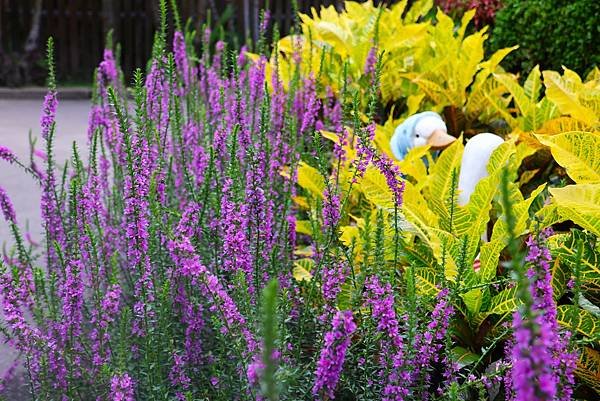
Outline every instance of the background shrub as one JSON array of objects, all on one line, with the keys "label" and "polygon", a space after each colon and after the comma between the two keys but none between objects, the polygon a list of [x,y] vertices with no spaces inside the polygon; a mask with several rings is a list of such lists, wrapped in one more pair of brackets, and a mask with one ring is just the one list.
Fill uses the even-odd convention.
[{"label": "background shrub", "polygon": [[563,64],[583,75],[600,61],[600,43],[597,39],[600,34],[600,2],[593,0],[566,1],[562,0],[536,0],[530,1],[508,0],[505,5],[496,15],[495,27],[491,36],[490,43],[493,50],[519,43],[520,47],[506,58],[505,65],[511,71],[528,71],[538,63],[542,69],[559,70]]}]

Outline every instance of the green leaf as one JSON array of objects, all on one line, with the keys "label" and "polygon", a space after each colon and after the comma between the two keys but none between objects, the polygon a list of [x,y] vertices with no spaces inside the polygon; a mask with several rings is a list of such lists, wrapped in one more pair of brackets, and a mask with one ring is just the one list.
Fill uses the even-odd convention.
[{"label": "green leaf", "polygon": [[[560,260],[563,269],[567,271],[566,273],[570,275],[575,268],[575,264],[579,263],[581,285],[584,290],[600,288],[600,252],[593,247],[595,237],[590,234],[587,235],[581,231],[573,229],[569,234],[558,234],[550,238],[549,242],[552,253],[556,260]],[[582,246],[581,260],[577,260],[578,247]]]},{"label": "green leaf", "polygon": [[388,185],[386,180],[382,173],[377,168],[369,166],[359,184],[359,188],[365,195],[368,200],[377,206],[386,209],[394,209],[395,202],[394,201],[394,196]]},{"label": "green leaf", "polygon": [[467,307],[468,311],[473,314],[477,314],[481,309],[483,296],[481,288],[476,288],[460,295],[464,302]]},{"label": "green leaf", "polygon": [[[513,200],[512,209],[515,224],[513,228],[515,235],[520,236],[528,232],[529,210],[535,199],[545,188],[546,184],[542,184],[532,192],[529,198],[525,200]],[[506,244],[508,236],[508,228],[504,216],[500,216],[494,225],[492,233],[491,241],[499,240]],[[520,193],[516,185],[509,185],[511,192],[516,195]]]},{"label": "green leaf", "polygon": [[428,268],[414,268],[415,276],[416,280],[415,284],[417,293],[420,295],[431,297],[435,296],[439,293],[439,289],[437,283],[437,276],[435,270]]},{"label": "green leaf", "polygon": [[428,201],[433,211],[441,218],[449,219],[450,213],[447,203],[453,186],[452,175],[456,171],[456,182],[458,182],[458,175],[464,147],[462,143],[462,138],[460,138],[444,150],[432,169],[429,178],[429,186]]},{"label": "green leaf", "polygon": [[590,313],[597,318],[600,318],[600,307],[599,307],[595,305],[589,300],[582,295],[581,294],[578,298],[578,304],[581,308]]},{"label": "green leaf", "polygon": [[502,314],[515,311],[518,307],[519,303],[516,296],[517,288],[513,287],[504,290],[500,292],[495,296],[491,299],[489,311],[487,311],[491,314]]},{"label": "green leaf", "polygon": [[541,74],[539,69],[539,65],[536,65],[531,71],[526,80],[524,84],[524,90],[525,94],[529,99],[533,101],[537,101],[538,100],[542,85],[541,78]]},{"label": "green leaf", "polygon": [[311,223],[309,220],[297,220],[296,223],[296,232],[299,233],[308,235],[312,235],[313,231]]},{"label": "green leaf", "polygon": [[559,324],[572,331],[576,331],[585,336],[591,338],[597,338],[600,334],[600,320],[591,313],[574,305],[561,305],[557,307],[557,320]]},{"label": "green leaf", "polygon": [[493,241],[485,243],[481,246],[480,255],[480,269],[479,271],[480,283],[484,284],[492,281],[496,275],[497,268],[500,254],[506,245],[504,241],[498,240],[493,240]]},{"label": "green leaf", "polygon": [[561,113],[570,115],[575,118],[586,123],[590,126],[594,125],[598,122],[598,118],[595,114],[594,110],[583,105],[579,97],[587,90],[582,83],[580,78],[576,74],[566,68],[563,77],[557,71],[544,71],[543,74],[544,83],[546,87],[546,96],[557,105]]},{"label": "green leaf", "polygon": [[348,310],[352,308],[352,301],[354,289],[353,284],[349,280],[343,284],[342,284],[341,288],[336,300],[338,309],[341,310]]},{"label": "green leaf", "polygon": [[564,294],[566,290],[567,284],[571,276],[571,270],[566,263],[561,260],[561,258],[556,258],[553,265],[552,270],[552,279],[553,297],[555,301],[558,301]]},{"label": "green leaf", "polygon": [[597,351],[589,347],[584,347],[580,350],[580,354],[575,373],[578,378],[591,388],[600,396],[600,353]]},{"label": "green leaf", "polygon": [[458,364],[460,368],[463,368],[477,362],[480,358],[480,356],[473,352],[463,347],[457,346],[452,349],[452,356],[454,361]]}]

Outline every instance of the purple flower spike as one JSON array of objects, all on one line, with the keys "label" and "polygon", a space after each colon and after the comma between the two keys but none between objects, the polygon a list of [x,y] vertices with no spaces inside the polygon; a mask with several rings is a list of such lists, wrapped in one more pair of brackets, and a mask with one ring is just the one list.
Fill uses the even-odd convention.
[{"label": "purple flower spike", "polygon": [[325,343],[320,355],[317,365],[316,378],[313,390],[313,395],[318,396],[324,393],[330,400],[335,398],[334,392],[340,379],[340,375],[342,371],[346,353],[351,341],[351,336],[357,328],[352,315],[352,311],[340,311],[334,317],[332,323],[332,330],[325,334]]},{"label": "purple flower spike", "polygon": [[132,378],[126,372],[121,375],[114,375],[111,380],[111,392],[110,396],[112,401],[135,401],[134,392],[134,382]]},{"label": "purple flower spike", "polygon": [[57,106],[58,106],[57,93],[55,90],[49,90],[46,95],[44,101],[42,114],[40,122],[41,126],[41,134],[43,138],[47,140],[50,132],[52,128],[55,121]]},{"label": "purple flower spike", "polygon": [[15,162],[16,161],[16,157],[12,151],[6,147],[0,145],[0,159],[2,159],[6,161],[11,164]]},{"label": "purple flower spike", "polygon": [[10,199],[4,189],[4,188],[0,187],[0,208],[3,214],[6,221],[11,223],[16,224],[16,217],[13,205]]},{"label": "purple flower spike", "polygon": [[520,310],[515,313],[513,318],[514,340],[510,355],[512,366],[510,377],[506,382],[513,388],[507,390],[507,399],[517,401],[537,401],[570,400],[573,390],[576,353],[568,350],[570,333],[568,332],[561,336],[557,320],[556,306],[553,299],[551,268],[551,255],[545,244],[552,233],[551,229],[546,229],[537,236],[530,236],[527,242],[529,251],[525,259],[530,265],[526,275],[530,281],[529,289],[533,303],[529,315],[524,311]]}]

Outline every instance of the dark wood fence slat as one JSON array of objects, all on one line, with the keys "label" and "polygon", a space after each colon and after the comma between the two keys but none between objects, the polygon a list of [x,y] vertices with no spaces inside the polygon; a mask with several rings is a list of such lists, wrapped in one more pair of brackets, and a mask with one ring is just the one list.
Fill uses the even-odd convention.
[{"label": "dark wood fence slat", "polygon": [[[154,32],[157,27],[156,0],[44,0],[43,5],[40,47],[42,54],[47,37],[51,35],[55,38],[56,48],[56,58],[59,76],[64,77],[90,80],[95,67],[101,59],[106,34],[112,28],[114,41],[121,44],[121,64],[128,80],[135,68],[140,67],[144,69],[151,54]],[[191,17],[193,22],[192,27],[198,30],[198,40],[203,34],[199,29],[210,7],[213,18],[217,18],[229,7],[233,7],[235,14],[231,22],[227,24],[228,36],[234,28],[241,37],[245,34],[252,38],[258,37],[259,9],[266,4],[266,0],[178,0],[182,24]],[[34,0],[0,0],[0,52],[13,53],[22,51],[23,45],[28,33]],[[281,35],[289,33],[295,19],[292,13],[292,2],[288,0],[269,0],[272,26],[278,24]],[[333,5],[340,9],[343,0],[298,0],[299,11],[310,14],[312,6],[319,10],[319,5]],[[174,21],[170,17],[169,26],[174,28]],[[168,37],[170,47],[172,36],[172,28]]]}]

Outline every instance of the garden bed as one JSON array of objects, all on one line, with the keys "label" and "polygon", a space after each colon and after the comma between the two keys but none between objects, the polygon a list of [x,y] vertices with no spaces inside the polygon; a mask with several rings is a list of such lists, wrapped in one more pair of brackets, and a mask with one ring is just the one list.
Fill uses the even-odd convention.
[{"label": "garden bed", "polygon": [[[38,148],[44,155],[43,163],[18,159],[8,147],[0,147],[2,163],[24,170],[41,189],[41,216],[46,238],[36,246],[20,230],[11,200],[0,187],[0,207],[15,240],[0,264],[1,336],[19,354],[31,399],[96,400],[170,399],[191,400],[418,400],[540,400],[595,399],[600,388],[599,309],[600,166],[599,161],[600,74],[596,68],[585,78],[568,69],[523,71],[524,83],[500,66],[513,47],[484,57],[485,31],[468,28],[475,11],[467,11],[459,23],[422,0],[405,9],[405,3],[383,8],[348,1],[342,14],[330,6],[311,16],[300,15],[299,33],[266,43],[269,15],[263,15],[261,38],[252,48],[232,49],[222,42],[210,43],[210,30],[190,32],[183,29],[174,9],[174,41],[166,43],[166,5],[162,2],[163,23],[146,70],[138,70],[131,85],[124,83],[112,48],[107,48],[97,70],[85,148],[74,145],[69,163],[61,170],[55,157],[57,94],[53,65],[53,42],[48,43],[49,84],[42,110]],[[422,111],[438,112],[453,142],[440,152],[418,142],[399,151],[392,136],[408,118]],[[485,131],[500,137],[467,201],[461,201],[460,173],[467,151]],[[204,37],[200,52],[192,46],[194,34]],[[15,383],[10,373],[0,383]]]}]

